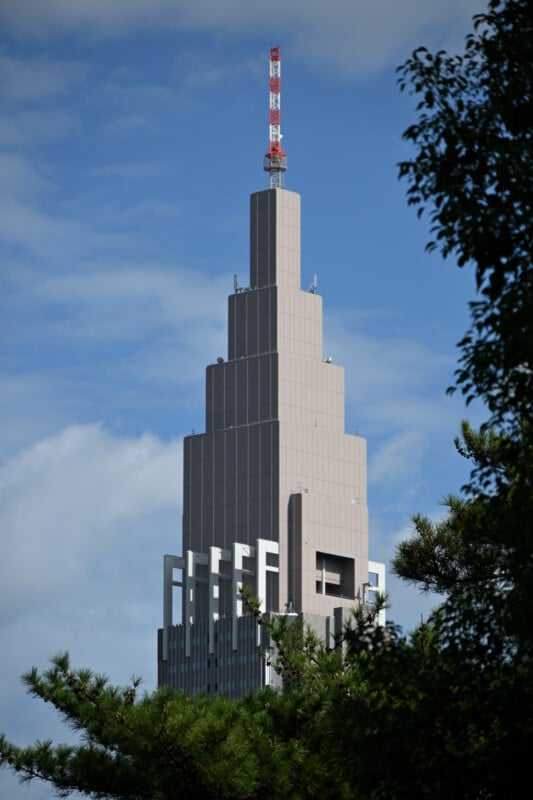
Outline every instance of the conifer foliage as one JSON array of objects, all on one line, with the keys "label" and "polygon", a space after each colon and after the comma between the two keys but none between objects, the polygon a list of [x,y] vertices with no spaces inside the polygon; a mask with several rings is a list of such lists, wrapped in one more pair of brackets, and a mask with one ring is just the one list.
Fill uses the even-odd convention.
[{"label": "conifer foliage", "polygon": [[261,772],[256,756],[247,743],[247,729],[251,726],[244,707],[221,698],[213,702],[204,697],[192,698],[161,689],[150,695],[138,696],[139,680],[135,679],[127,688],[112,687],[105,677],[71,668],[68,655],[62,654],[53,659],[51,668],[41,675],[34,668],[22,678],[31,694],[53,705],[71,729],[81,735],[77,745],[53,745],[51,741],[39,742],[29,748],[18,748],[0,739],[1,760],[22,775],[25,780],[40,778],[53,784],[63,797],[76,790],[96,798],[131,798],[148,799],[181,797],[198,798],[250,796]]}]

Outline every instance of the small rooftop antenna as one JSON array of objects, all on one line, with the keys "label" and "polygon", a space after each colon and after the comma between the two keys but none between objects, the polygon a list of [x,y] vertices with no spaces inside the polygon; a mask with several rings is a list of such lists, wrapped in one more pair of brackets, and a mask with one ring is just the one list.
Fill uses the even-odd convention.
[{"label": "small rooftop antenna", "polygon": [[269,148],[264,158],[264,170],[270,173],[270,188],[283,188],[283,173],[287,168],[287,160],[286,155],[281,146],[282,133],[280,127],[280,99],[281,67],[280,47],[273,47],[270,51],[270,114],[269,137]]},{"label": "small rooftop antenna", "polygon": [[317,281],[317,276],[316,273],[313,277],[313,281],[308,290],[308,292],[315,294],[318,286]]}]

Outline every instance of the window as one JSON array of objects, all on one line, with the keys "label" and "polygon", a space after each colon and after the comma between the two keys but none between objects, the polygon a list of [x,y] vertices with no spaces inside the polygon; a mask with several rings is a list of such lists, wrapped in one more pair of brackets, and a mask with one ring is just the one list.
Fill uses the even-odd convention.
[{"label": "window", "polygon": [[354,597],[355,572],[354,565],[354,559],[321,552],[316,552],[316,589],[317,593],[325,595],[350,598]]}]

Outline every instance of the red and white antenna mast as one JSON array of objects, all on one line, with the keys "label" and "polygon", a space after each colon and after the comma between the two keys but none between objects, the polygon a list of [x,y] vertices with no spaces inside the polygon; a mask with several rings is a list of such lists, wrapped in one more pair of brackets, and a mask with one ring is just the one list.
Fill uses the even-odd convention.
[{"label": "red and white antenna mast", "polygon": [[270,172],[270,188],[282,188],[283,184],[282,177],[287,168],[287,160],[286,155],[281,146],[280,103],[281,66],[280,47],[275,47],[270,49],[270,124],[269,149],[264,158],[264,170]]}]

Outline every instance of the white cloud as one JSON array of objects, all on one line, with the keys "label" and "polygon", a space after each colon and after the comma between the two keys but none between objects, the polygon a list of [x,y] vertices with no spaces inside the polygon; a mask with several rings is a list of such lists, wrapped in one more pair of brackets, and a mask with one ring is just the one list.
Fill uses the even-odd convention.
[{"label": "white cloud", "polygon": [[219,299],[225,295],[222,284],[228,280],[222,276],[212,280],[203,273],[183,268],[147,264],[129,268],[117,268],[110,264],[101,268],[93,266],[85,271],[56,274],[44,278],[38,290],[39,296],[46,302],[63,303],[71,309],[77,329],[84,318],[98,322],[87,333],[90,337],[109,336],[117,324],[117,309],[121,309],[122,319],[120,325],[126,320],[125,327],[130,323],[144,336],[152,326],[172,326],[179,329],[197,320],[201,316],[209,320],[226,313]]},{"label": "white cloud", "polygon": [[67,136],[77,129],[79,125],[78,117],[69,110],[59,108],[47,107],[42,109],[18,109],[15,113],[3,114],[0,118],[0,143],[4,146],[18,150],[24,147],[38,143],[41,144],[49,140],[54,140]]},{"label": "white cloud", "polygon": [[[0,613],[1,617],[0,678],[0,715],[3,731],[23,745],[36,737],[68,740],[71,736],[43,704],[26,698],[18,677],[33,665],[45,670],[51,655],[69,649],[74,664],[108,674],[113,683],[126,684],[132,674],[142,674],[148,691],[156,687],[156,629],[161,624],[162,557],[165,552],[177,552],[180,538],[181,443],[166,443],[150,435],[124,439],[111,434],[100,424],[67,427],[8,458],[0,469]],[[25,796],[16,787],[16,779],[1,773],[0,790],[2,796]],[[28,797],[52,797],[52,792],[35,784]]]},{"label": "white cloud", "polygon": [[400,335],[382,335],[377,337],[351,329],[349,321],[333,326],[330,350],[335,351],[335,360],[349,367],[347,378],[351,396],[357,398],[370,394],[377,396],[389,397],[392,390],[402,393],[412,388],[415,384],[425,385],[445,366],[454,364],[451,356],[434,352],[423,343]]},{"label": "white cloud", "polygon": [[[356,312],[329,312],[327,320],[326,353],[332,355],[335,362],[344,365],[347,404],[349,408],[349,417],[358,420],[359,433],[366,436],[369,432],[385,434],[421,431],[427,434],[443,428],[452,417],[457,418],[457,402],[445,396],[445,375],[452,376],[455,360],[451,353],[439,352],[425,342],[401,335],[401,319],[398,333],[361,333],[361,323]],[[367,331],[377,326],[366,317],[363,325]]]},{"label": "white cloud", "polygon": [[147,530],[143,542],[142,529],[149,517],[172,509],[176,514],[176,538],[177,534],[180,458],[178,444],[165,444],[147,434],[136,440],[114,438],[100,424],[70,427],[29,447],[7,461],[0,471],[2,548],[1,614],[4,621],[13,619],[24,609],[43,607],[43,603],[57,603],[66,592],[79,596],[91,583],[93,595],[104,573],[117,569],[121,580],[127,579],[120,565],[121,560],[129,561],[128,551],[133,547],[147,548],[153,542],[153,533]]},{"label": "white cloud", "polygon": [[16,58],[6,54],[0,54],[0,101],[3,111],[0,117],[0,142],[3,146],[18,151],[29,146],[42,145],[49,141],[67,136],[80,127],[79,117],[71,102],[73,94],[78,102],[80,85],[85,81],[88,71],[86,66],[77,62],[57,61],[37,56],[30,58]]},{"label": "white cloud", "polygon": [[30,204],[11,198],[0,198],[0,236],[8,243],[22,247],[32,255],[40,257],[53,259],[57,256],[65,259],[79,257],[85,253],[90,239],[93,249],[98,242],[109,247],[113,237],[100,234],[92,236],[88,225],[75,219],[67,219],[53,216]]},{"label": "white cloud", "polygon": [[15,58],[7,55],[0,55],[0,99],[7,100],[15,105],[33,103],[40,104],[67,94],[84,80],[87,74],[87,66],[80,63],[69,61],[55,61],[44,58],[36,58],[31,60]]},{"label": "white cloud", "polygon": [[4,0],[0,17],[15,34],[37,38],[71,32],[102,36],[122,36],[139,31],[170,29],[187,32],[204,32],[231,35],[253,35],[270,41],[280,39],[301,57],[319,64],[331,64],[348,74],[369,71],[403,58],[410,49],[422,42],[431,32],[441,46],[444,40],[459,30],[463,38],[472,15],[485,7],[479,0],[434,0],[430,3],[423,3],[418,0],[375,0],[371,3],[360,0],[294,0],[289,4],[280,0],[272,0],[266,15],[264,3],[257,0],[198,0],[194,3],[185,3],[174,0],[116,0],[112,3],[102,0],[84,0],[74,3],[69,0],[28,0],[22,5],[16,0]]},{"label": "white cloud", "polygon": [[[191,354],[204,356],[210,349],[213,362],[218,352],[221,337],[225,339],[226,308],[222,300],[230,283],[228,276],[213,277],[203,272],[182,267],[142,264],[132,267],[110,261],[106,263],[84,263],[68,270],[58,271],[49,268],[45,272],[16,264],[8,272],[5,283],[9,290],[8,302],[13,315],[22,308],[33,309],[36,322],[29,318],[27,327],[17,329],[17,334],[25,338],[46,336],[51,342],[59,340],[84,342],[92,348],[105,344],[109,357],[111,344],[123,342],[138,342],[140,350],[137,368],[142,371],[143,352],[152,360],[154,348],[153,343],[157,341],[158,359],[168,362],[168,349],[173,350],[174,364],[168,363],[169,372],[174,374],[182,356],[188,363]],[[153,375],[161,370],[153,361],[145,366]],[[205,356],[200,362],[203,371]],[[56,311],[47,317],[49,310]]]},{"label": "white cloud", "polygon": [[33,197],[41,192],[46,188],[50,186],[49,180],[40,175],[29,160],[16,154],[6,153],[0,153],[0,192],[14,197]]},{"label": "white cloud", "polygon": [[65,408],[61,402],[68,394],[68,381],[65,375],[41,369],[36,369],[25,373],[15,369],[12,374],[8,374],[7,370],[0,374],[0,462],[10,454],[50,434],[65,425]]},{"label": "white cloud", "polygon": [[368,478],[369,482],[392,485],[397,485],[418,476],[427,444],[427,438],[422,430],[408,430],[390,438],[379,450],[372,455],[368,469]]},{"label": "white cloud", "polygon": [[[164,174],[167,168],[163,162],[151,161],[153,162],[141,162],[117,164],[107,164],[94,169],[89,173],[91,177],[106,179],[113,178],[143,180],[147,178]],[[175,207],[169,207],[175,215],[176,211]]]}]

